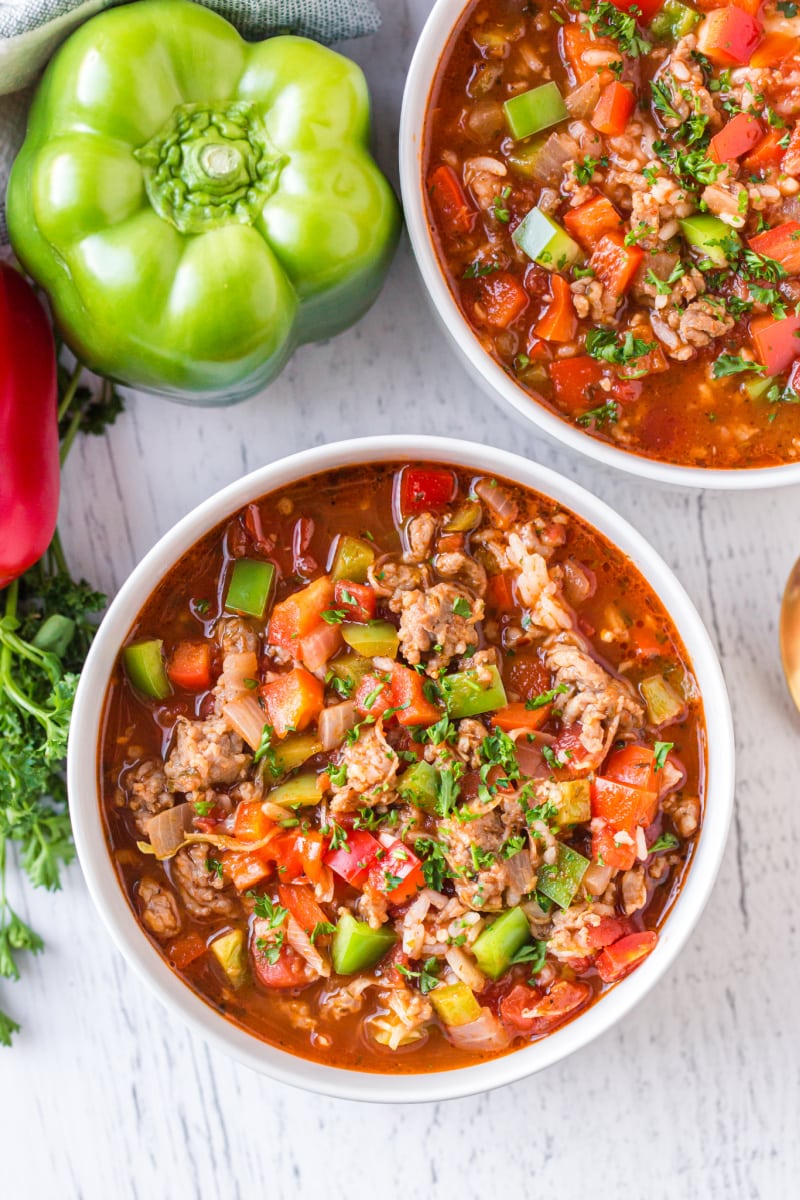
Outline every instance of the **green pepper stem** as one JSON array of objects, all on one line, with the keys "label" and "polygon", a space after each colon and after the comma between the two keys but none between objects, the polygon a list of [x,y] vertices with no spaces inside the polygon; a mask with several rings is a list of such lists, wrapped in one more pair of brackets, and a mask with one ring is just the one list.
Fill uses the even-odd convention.
[{"label": "green pepper stem", "polygon": [[59,424],[66,414],[74,398],[83,369],[83,364],[77,360],[63,397],[59,405],[57,417]]}]

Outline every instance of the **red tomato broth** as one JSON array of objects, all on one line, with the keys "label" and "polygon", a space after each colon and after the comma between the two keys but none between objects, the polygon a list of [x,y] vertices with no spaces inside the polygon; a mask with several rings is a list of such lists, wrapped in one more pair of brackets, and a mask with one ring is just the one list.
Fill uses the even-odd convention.
[{"label": "red tomato broth", "polygon": [[[662,79],[675,43],[656,40],[648,31],[659,4],[639,18],[638,37],[650,40],[650,52],[634,55],[619,51],[621,83],[602,67],[583,68],[565,42],[575,38],[585,12],[598,12],[598,3],[530,5],[520,0],[476,0],[466,6],[439,64],[431,92],[423,145],[423,180],[444,163],[461,188],[471,220],[455,229],[446,223],[425,188],[429,225],[441,267],[454,297],[483,347],[532,398],[566,421],[583,427],[588,435],[634,453],[677,465],[722,469],[772,466],[795,461],[800,453],[800,407],[784,362],[761,395],[752,396],[744,386],[764,376],[748,370],[713,378],[720,356],[744,357],[757,365],[764,361],[749,326],[770,310],[750,296],[748,311],[742,311],[742,270],[701,270],[706,289],[692,299],[730,307],[730,327],[706,339],[701,331],[677,340],[686,360],[674,358],[649,323],[653,298],[643,298],[640,288],[655,264],[659,280],[666,254],[688,274],[703,258],[676,232],[664,244],[637,233],[631,212],[631,187],[609,182],[608,156],[613,142],[594,126],[600,94],[623,99],[620,87],[634,90],[636,103],[627,128],[637,130],[645,116],[661,139],[674,148],[671,132],[653,115],[650,82]],[[621,284],[621,302],[613,313],[578,315],[577,335],[568,340],[560,332],[542,348],[540,330],[548,308],[541,298],[548,288],[533,277],[543,271],[513,242],[512,233],[545,195],[548,215],[578,238],[569,221],[580,206],[605,197],[625,218],[621,233],[635,259],[614,264],[609,253],[596,262],[597,240],[583,244],[588,266],[608,293]],[[765,82],[754,110],[770,147],[775,133],[782,134],[781,147],[756,160],[753,139],[737,136],[745,120],[734,106],[725,112],[715,91],[717,111],[699,143],[714,165],[713,138],[738,156],[729,160],[735,187],[784,187],[787,193],[758,211],[751,206],[740,235],[743,252],[760,232],[800,218],[800,156],[787,149],[800,107],[800,89],[789,83],[789,66],[779,63],[762,71]],[[513,161],[541,140],[575,131],[580,123],[570,117],[516,142],[503,113],[503,101],[553,80],[568,104],[578,85],[599,78],[598,98],[583,120],[574,161],[580,166],[592,158],[600,163],[573,195],[566,190],[564,168],[554,167],[546,185]],[[658,350],[658,359],[643,354],[628,367],[590,359],[599,377],[590,382],[584,371],[564,381],[561,366],[586,355],[586,335],[597,328],[616,333],[621,343],[627,331]],[[794,263],[798,242],[791,242],[786,273],[778,282],[750,270],[749,280],[772,290],[778,310],[791,316],[800,301],[800,285]],[[501,325],[492,318],[492,280],[502,277],[505,294],[515,282],[519,295]],[[765,5],[760,19],[738,14],[759,27],[766,12],[770,31],[781,24],[775,5]],[[495,178],[484,168],[467,165],[492,158],[506,173]],[[587,49],[620,48],[612,38],[586,39]],[[668,166],[657,158],[649,159],[654,181],[668,176]],[[702,212],[703,185],[682,193]],[[682,310],[692,304],[676,292],[669,297],[669,308]],[[629,371],[640,372],[639,387],[620,386]],[[783,114],[777,131],[767,118],[778,106]],[[561,271],[573,286],[581,281],[574,268]],[[709,63],[715,87],[724,67]],[[646,193],[653,185],[639,176],[635,189]],[[528,64],[531,58],[543,63],[541,71]],[[702,313],[691,325],[705,326]]]},{"label": "red tomato broth", "polygon": [[[323,1021],[310,1033],[291,1024],[305,1004],[313,1015],[328,984],[324,979],[296,992],[260,987],[257,977],[239,990],[231,989],[211,953],[197,953],[197,941],[210,942],[238,922],[224,919],[197,920],[184,910],[180,934],[165,941],[146,935],[194,993],[237,1026],[291,1053],[340,1067],[385,1073],[403,1073],[452,1069],[495,1056],[456,1049],[434,1019],[420,1040],[393,1051],[376,1043],[366,1030],[364,1012]],[[400,550],[399,516],[391,505],[399,464],[344,469],[307,479],[259,501],[260,528],[276,535],[262,550],[281,570],[275,600],[283,599],[325,570],[337,534],[370,535],[382,552]],[[163,759],[169,751],[176,719],[207,716],[212,696],[177,691],[166,701],[152,702],[135,693],[118,667],[110,683],[105,708],[100,765],[101,812],[115,866],[132,911],[139,915],[138,889],[144,876],[176,889],[172,859],[160,863],[136,849],[138,834],[124,801],[125,772],[145,758]],[[629,560],[582,520],[568,513],[568,535],[551,562],[579,562],[596,577],[596,592],[578,605],[581,628],[593,632],[607,627],[610,604],[628,632],[620,640],[598,643],[601,658],[613,672],[630,659],[644,627],[652,631],[642,642],[649,654],[627,673],[634,684],[668,662],[673,674],[692,680],[689,659],[663,606]],[[174,565],[145,604],[128,638],[163,637],[165,656],[180,641],[206,639],[212,642],[215,680],[220,670],[219,648],[211,633],[222,612],[230,560],[256,554],[245,511],[214,528]],[[658,739],[671,743],[688,776],[685,788],[702,799],[705,779],[705,734],[700,700],[693,698],[685,721],[658,729]],[[660,928],[677,896],[693,856],[695,836],[682,840],[662,880],[648,883],[648,904],[625,921],[633,932]],[[590,961],[564,965],[559,978],[577,979],[590,990],[579,1008],[550,1024],[553,1029],[576,1016],[609,988]],[[527,981],[526,967],[513,965],[497,982],[490,982],[477,1000],[498,1016],[504,996]],[[523,669],[515,655],[506,654],[503,675],[524,699],[546,678],[531,661]],[[500,480],[520,504],[549,520],[560,511],[549,501]],[[303,574],[293,574],[298,549],[294,535],[299,517],[314,524],[303,548]],[[326,906],[333,921],[339,903],[351,903],[358,892],[337,876],[333,903]],[[394,963],[405,958],[396,948],[373,969],[377,980],[396,978]],[[449,508],[453,509],[472,492],[472,477],[456,470],[458,493]],[[569,840],[574,849],[591,856],[591,838],[587,827]],[[514,1037],[510,1050],[546,1035],[539,1021],[535,1032]],[[333,755],[317,754],[301,768],[321,770]],[[659,835],[665,818],[660,812],[647,837]],[[274,883],[257,884],[273,894],[281,876],[270,876]],[[505,628],[520,614],[518,608],[501,619]],[[467,776],[462,794],[469,796],[473,789]],[[558,729],[551,716],[543,728]],[[177,963],[170,961],[174,943]]]}]

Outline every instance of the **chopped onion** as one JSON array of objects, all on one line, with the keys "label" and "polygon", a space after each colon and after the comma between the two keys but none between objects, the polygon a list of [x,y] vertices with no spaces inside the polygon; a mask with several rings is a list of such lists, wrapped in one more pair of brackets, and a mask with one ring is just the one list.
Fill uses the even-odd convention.
[{"label": "chopped onion", "polygon": [[445,957],[448,964],[460,981],[476,992],[481,992],[486,987],[487,981],[485,975],[477,966],[473,958],[458,947],[452,946],[447,949]]},{"label": "chopped onion", "polygon": [[303,663],[309,671],[315,672],[323,668],[338,648],[341,642],[341,631],[337,624],[328,624],[322,623],[318,629],[303,638],[300,649]]},{"label": "chopped onion", "polygon": [[475,492],[486,505],[498,525],[502,528],[506,528],[518,516],[518,506],[505,488],[487,478],[482,478],[475,485]]},{"label": "chopped onion", "polygon": [[251,853],[265,848],[281,831],[280,827],[276,827],[262,838],[256,841],[244,841],[229,835],[193,832],[186,833],[180,843],[174,846],[170,853],[158,854],[152,842],[137,841],[137,847],[142,853],[153,855],[160,861],[165,858],[171,857],[180,849],[187,845],[198,844],[206,844],[222,850],[231,850],[244,853]]},{"label": "chopped onion", "polygon": [[232,729],[241,736],[247,745],[255,752],[259,747],[266,720],[266,715],[255,696],[248,694],[227,703],[223,708],[223,715]]},{"label": "chopped onion", "polygon": [[217,685],[217,693],[223,703],[235,701],[242,696],[246,696],[250,690],[247,682],[255,680],[258,668],[257,658],[255,652],[247,651],[226,654],[223,661],[223,669]]},{"label": "chopped onion", "polygon": [[593,113],[599,99],[601,89],[599,76],[597,74],[573,91],[568,92],[564,99],[566,107],[571,117],[578,119],[584,119]]},{"label": "chopped onion", "polygon": [[484,1006],[479,1017],[465,1025],[446,1027],[447,1036],[451,1043],[459,1048],[474,1051],[493,1051],[505,1049],[510,1044],[511,1038],[508,1032],[491,1010]]},{"label": "chopped onion", "polygon": [[[527,742],[527,740],[517,743],[517,759],[523,776],[534,779],[550,777],[551,769],[545,761],[540,747],[549,744],[556,739],[551,735],[542,734],[537,731],[534,735],[535,741]],[[525,730],[519,732],[528,735],[529,731]]]},{"label": "chopped onion", "polygon": [[356,724],[357,716],[354,700],[348,700],[323,709],[318,718],[318,734],[324,751],[330,751],[340,746],[346,733]]},{"label": "chopped onion", "polygon": [[322,955],[311,942],[308,936],[291,914],[287,918],[286,930],[287,940],[290,946],[309,964],[319,977],[329,977],[331,973],[330,963]]},{"label": "chopped onion", "polygon": [[193,804],[185,802],[163,811],[152,817],[147,824],[147,833],[154,852],[158,859],[170,858],[184,841],[187,833],[191,830],[195,812]]},{"label": "chopped onion", "polygon": [[536,883],[536,877],[528,850],[524,849],[508,859],[506,865],[511,894],[508,898],[508,904],[512,907],[516,905],[523,896],[533,891]]}]

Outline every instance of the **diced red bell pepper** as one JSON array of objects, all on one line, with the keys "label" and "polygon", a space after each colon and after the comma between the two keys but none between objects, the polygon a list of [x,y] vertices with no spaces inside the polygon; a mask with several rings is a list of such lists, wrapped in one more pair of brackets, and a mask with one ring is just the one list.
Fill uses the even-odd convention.
[{"label": "diced red bell pepper", "polygon": [[262,801],[241,801],[237,806],[234,814],[233,835],[238,841],[257,842],[265,838],[274,827],[274,822],[264,814]]},{"label": "diced red bell pepper", "polygon": [[711,139],[709,146],[709,155],[714,162],[723,163],[738,159],[754,149],[763,138],[763,126],[756,117],[748,113],[739,112]]},{"label": "diced red bell pepper", "polygon": [[353,698],[356,709],[362,717],[371,716],[376,720],[384,715],[386,711],[394,706],[391,678],[373,673],[369,673],[362,677],[354,694]]},{"label": "diced red bell pepper", "polygon": [[604,948],[615,943],[632,932],[631,921],[627,918],[602,916],[597,925],[587,925],[585,929],[586,943],[594,949]]},{"label": "diced red bell pepper", "polygon": [[549,368],[549,372],[556,398],[560,404],[568,406],[571,411],[579,412],[585,410],[588,389],[599,384],[603,375],[600,364],[594,359],[588,356],[578,356],[554,361]]},{"label": "diced red bell pepper", "polygon": [[599,821],[593,824],[592,833],[592,860],[600,864],[622,871],[631,869],[636,861],[636,847],[630,834],[625,831],[617,831],[604,821]]},{"label": "diced red bell pepper", "polygon": [[592,781],[591,792],[592,816],[605,819],[617,830],[624,830],[633,836],[637,826],[649,826],[654,819],[657,809],[658,797],[656,791],[647,791],[609,778],[597,777]]},{"label": "diced red bell pepper", "polygon": [[631,744],[611,753],[603,769],[603,777],[648,792],[658,791],[658,775],[655,769],[655,753],[649,747]]},{"label": "diced red bell pepper", "polygon": [[452,235],[461,235],[469,233],[474,225],[477,213],[470,205],[460,181],[451,167],[443,163],[428,176],[428,189],[431,202],[446,232]]},{"label": "diced red bell pepper", "polygon": [[336,581],[334,589],[334,602],[336,609],[341,609],[345,613],[346,621],[362,623],[374,618],[376,609],[376,593],[370,585],[354,583],[349,581]]},{"label": "diced red bell pepper", "polygon": [[598,973],[605,983],[615,982],[627,974],[655,948],[659,935],[654,931],[645,931],[631,934],[601,951],[596,962]]},{"label": "diced red bell pepper", "polygon": [[397,708],[396,717],[400,726],[428,726],[439,720],[443,712],[424,695],[425,677],[413,670],[400,664],[395,664],[392,671],[391,692],[392,707]]},{"label": "diced red bell pepper", "polygon": [[785,173],[794,177],[800,176],[800,122],[795,127],[781,162],[782,169]]},{"label": "diced red bell pepper", "polygon": [[590,121],[591,125],[600,133],[614,137],[623,136],[636,103],[634,94],[630,87],[615,80],[607,85],[601,94]]},{"label": "diced red bell pepper", "polygon": [[566,212],[563,222],[569,233],[587,249],[591,249],[602,235],[608,232],[619,231],[623,225],[622,218],[607,196],[597,194],[584,203]]},{"label": "diced red bell pepper", "polygon": [[280,903],[288,910],[306,934],[310,935],[317,926],[328,923],[328,916],[316,901],[312,888],[303,884],[281,884],[278,889]]},{"label": "diced red bell pepper", "polygon": [[765,373],[770,376],[781,374],[800,356],[800,339],[797,335],[800,330],[800,316],[790,315],[778,320],[769,315],[753,318],[750,322],[750,333],[760,360],[765,368]]},{"label": "diced red bell pepper", "polygon": [[314,631],[320,623],[322,613],[331,607],[334,593],[333,583],[328,576],[322,576],[275,605],[270,618],[267,635],[268,644],[279,646],[299,658],[298,642]]},{"label": "diced red bell pepper", "polygon": [[518,1034],[540,1034],[548,1031],[587,1002],[592,994],[589,984],[558,978],[546,993],[527,984],[517,984],[500,1002],[500,1015],[502,1020]]},{"label": "diced red bell pepper", "polygon": [[182,970],[206,953],[207,947],[206,941],[198,934],[193,932],[176,939],[169,944],[168,953],[169,960],[176,969]]},{"label": "diced red bell pepper", "polygon": [[243,893],[267,879],[274,871],[274,862],[257,853],[251,852],[225,851],[221,857],[224,876],[230,879],[239,893]]},{"label": "diced red bell pepper", "polygon": [[590,754],[582,740],[582,727],[579,723],[563,728],[550,747],[559,760],[565,764],[564,770],[579,772],[584,769],[586,761],[590,758]]},{"label": "diced red bell pepper", "polygon": [[295,988],[307,985],[311,982],[308,978],[303,958],[290,947],[284,945],[281,949],[276,961],[271,964],[267,959],[264,951],[256,945],[257,938],[251,939],[251,956],[254,973],[258,982],[263,986],[269,988]]},{"label": "diced red bell pepper", "polygon": [[507,613],[512,611],[515,606],[511,581],[507,575],[501,573],[488,578],[485,600],[487,608],[498,613]]},{"label": "diced red bell pepper", "polygon": [[771,128],[754,148],[741,162],[746,172],[753,174],[773,166],[778,166],[784,156],[784,149],[781,143],[784,131]]},{"label": "diced red bell pepper", "polygon": [[443,507],[450,503],[456,496],[457,484],[454,472],[444,469],[405,467],[400,477],[400,509],[403,516]]},{"label": "diced red bell pepper", "polygon": [[575,337],[577,330],[577,320],[569,284],[563,276],[554,273],[550,280],[551,292],[544,312],[533,329],[536,336],[544,340],[562,343],[571,341]]},{"label": "diced red bell pepper", "polygon": [[329,851],[324,855],[324,864],[351,885],[357,888],[362,886],[378,853],[382,848],[380,843],[369,833],[363,830],[348,830],[345,845]]},{"label": "diced red bell pepper", "polygon": [[505,731],[510,731],[516,729],[525,729],[529,731],[535,731],[541,728],[551,716],[553,704],[545,705],[537,709],[527,709],[523,702],[514,702],[495,712],[491,718],[492,725]]},{"label": "diced red bell pepper", "polygon": [[170,657],[167,667],[167,673],[171,681],[176,687],[189,691],[197,692],[209,689],[212,685],[211,672],[211,648],[209,642],[195,641],[183,641],[177,644]]},{"label": "diced red bell pepper", "polygon": [[800,55],[800,39],[789,34],[776,32],[767,34],[753,54],[750,61],[750,65],[753,69],[776,67],[790,59],[797,59]]},{"label": "diced red bell pepper", "polygon": [[750,247],[759,254],[773,259],[780,263],[789,276],[800,274],[800,222],[790,220],[756,235],[748,239]]},{"label": "diced red bell pepper", "polygon": [[273,726],[276,736],[282,737],[291,732],[303,730],[316,720],[324,705],[324,684],[303,667],[296,667],[264,685],[260,689],[267,715],[267,723]]},{"label": "diced red bell pepper", "polygon": [[388,848],[381,847],[373,860],[369,870],[366,886],[375,892],[385,895],[389,903],[396,906],[404,903],[425,886],[425,879],[420,860],[401,840],[395,840]]},{"label": "diced red bell pepper", "polygon": [[649,23],[652,19],[660,10],[663,6],[665,0],[611,0],[611,3],[619,10],[625,12],[629,12],[635,7],[638,11],[634,14],[640,23]]},{"label": "diced red bell pepper", "polygon": [[763,35],[762,23],[749,13],[736,6],[729,6],[712,11],[706,15],[698,30],[698,50],[716,64],[724,67],[748,64]]},{"label": "diced red bell pepper", "polygon": [[619,48],[615,42],[608,38],[593,38],[586,23],[568,22],[560,28],[558,36],[559,47],[562,58],[570,69],[576,85],[580,85],[598,77],[602,86],[613,80],[614,76],[610,69],[598,67],[582,58],[587,49],[610,52],[609,62],[619,55]]},{"label": "diced red bell pepper", "polygon": [[508,272],[501,271],[480,279],[478,286],[478,298],[474,305],[475,314],[478,319],[495,328],[506,328],[525,310],[529,303],[529,296],[524,288],[515,277]]},{"label": "diced red bell pepper", "polygon": [[600,238],[589,260],[590,267],[594,270],[596,278],[604,285],[613,296],[621,299],[631,285],[644,256],[644,252],[639,246],[627,246],[619,233],[607,233]]}]

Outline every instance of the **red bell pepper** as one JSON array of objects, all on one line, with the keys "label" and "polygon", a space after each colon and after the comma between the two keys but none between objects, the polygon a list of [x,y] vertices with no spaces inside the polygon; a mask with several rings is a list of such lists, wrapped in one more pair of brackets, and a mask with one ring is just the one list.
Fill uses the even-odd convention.
[{"label": "red bell pepper", "polygon": [[599,132],[606,135],[616,137],[624,134],[636,102],[635,97],[630,87],[615,80],[607,85],[600,97],[590,121],[591,125]]},{"label": "red bell pepper", "polygon": [[763,127],[757,118],[748,113],[739,112],[711,139],[709,146],[709,156],[717,163],[725,163],[739,158],[753,150],[763,138]]},{"label": "red bell pepper", "polygon": [[649,23],[652,19],[660,10],[663,6],[665,0],[611,0],[611,3],[619,10],[625,12],[629,12],[634,8],[638,10],[635,14],[637,21],[645,23]]},{"label": "red bell pepper", "polygon": [[763,35],[762,24],[756,17],[736,6],[729,6],[724,8],[716,9],[706,15],[698,31],[698,50],[716,64],[724,67],[748,64]]},{"label": "red bell pepper", "polygon": [[586,408],[587,392],[589,388],[598,384],[602,378],[602,369],[599,363],[588,356],[576,356],[578,357],[556,360],[550,365],[549,372],[557,400],[562,404],[566,404],[574,411],[581,412]]},{"label": "red bell pepper", "polygon": [[776,320],[771,316],[767,316],[753,318],[750,323],[750,332],[759,357],[765,368],[765,373],[770,376],[782,373],[800,356],[800,339],[797,335],[800,330],[800,316],[788,315],[782,319]]},{"label": "red bell pepper", "polygon": [[604,778],[649,792],[657,791],[658,775],[655,769],[655,752],[648,747],[637,745],[628,745],[610,754],[603,771]]},{"label": "red bell pepper", "polygon": [[237,806],[234,815],[233,835],[238,841],[256,842],[261,841],[274,827],[274,822],[264,814],[262,802],[258,801],[241,801]]},{"label": "red bell pepper", "polygon": [[403,517],[432,508],[442,508],[454,499],[457,488],[456,478],[452,471],[444,469],[408,467],[403,470],[400,480],[400,507]]},{"label": "red bell pepper", "polygon": [[270,855],[276,862],[280,879],[284,882],[304,876],[312,883],[321,882],[326,842],[321,832],[313,830],[303,833],[290,831],[275,838],[265,849],[264,853]]},{"label": "red bell pepper", "polygon": [[341,609],[345,614],[345,619],[350,622],[364,623],[375,617],[376,607],[376,593],[369,585],[342,580],[335,583],[334,594],[334,605],[336,609]]},{"label": "red bell pepper", "polygon": [[616,830],[624,830],[633,836],[638,825],[649,826],[654,819],[657,807],[658,796],[656,791],[647,791],[613,779],[598,777],[592,781],[591,792],[592,816],[604,819]]},{"label": "red bell pepper", "polygon": [[544,340],[562,343],[571,341],[575,337],[577,330],[577,319],[571,296],[570,285],[562,275],[553,274],[550,281],[551,293],[546,308],[534,329],[534,333]]},{"label": "red bell pepper", "polygon": [[636,860],[636,847],[630,834],[625,831],[616,831],[607,821],[593,822],[591,851],[593,861],[617,870],[625,871],[633,867]]},{"label": "red bell pepper", "polygon": [[529,731],[539,730],[551,716],[553,704],[545,705],[537,709],[527,709],[523,702],[514,702],[501,709],[497,710],[492,716],[491,721],[492,725],[505,731],[510,731],[516,729],[525,729]]},{"label": "red bell pepper", "polygon": [[759,254],[773,259],[779,263],[789,275],[800,274],[800,222],[790,220],[756,235],[748,239],[751,248]]},{"label": "red bell pepper", "polygon": [[254,852],[224,851],[221,857],[224,877],[229,878],[238,892],[242,894],[266,879],[274,872],[274,863]]},{"label": "red bell pepper", "polygon": [[317,926],[328,923],[327,915],[317,902],[311,887],[303,884],[281,884],[278,889],[280,903],[288,910],[306,934],[310,935]]},{"label": "red bell pepper", "polygon": [[295,988],[306,986],[311,982],[307,976],[304,959],[290,947],[283,945],[275,962],[269,962],[264,951],[257,946],[257,936],[251,940],[251,954],[254,973],[258,982],[263,986],[269,988]]},{"label": "red bell pepper", "polygon": [[328,576],[321,576],[274,606],[270,617],[267,638],[269,644],[278,646],[300,658],[299,642],[317,628],[321,622],[323,612],[332,606],[334,591],[333,583]]},{"label": "red bell pepper", "polygon": [[784,148],[782,142],[784,131],[777,129],[770,129],[753,149],[741,162],[746,172],[753,174],[772,166],[778,166],[784,156]]},{"label": "red bell pepper", "polygon": [[357,888],[362,886],[373,862],[382,848],[379,842],[367,831],[354,829],[347,831],[345,844],[334,850],[329,850],[324,856],[324,864],[351,885]]},{"label": "red bell pepper", "polygon": [[199,692],[211,688],[211,648],[209,642],[181,641],[174,649],[167,665],[167,673],[171,681],[176,687],[189,691]]},{"label": "red bell pepper", "polygon": [[43,556],[55,532],[59,498],[59,443],[57,423],[57,374],[54,339],[48,318],[33,289],[19,272],[6,263],[0,263],[0,589],[18,577]]},{"label": "red bell pepper", "polygon": [[631,934],[601,951],[596,962],[598,973],[604,982],[609,983],[619,980],[651,952],[657,943],[659,935],[654,931],[644,931]]},{"label": "red bell pepper", "polygon": [[775,67],[790,59],[800,57],[800,39],[785,33],[768,33],[751,57],[750,66],[755,69]]},{"label": "red bell pepper", "polygon": [[280,675],[260,689],[267,715],[267,723],[272,725],[277,736],[284,737],[287,733],[305,729],[319,716],[324,704],[324,684],[302,666]]},{"label": "red bell pepper", "polygon": [[483,278],[479,281],[479,297],[475,304],[475,312],[476,318],[495,328],[506,328],[524,311],[530,301],[526,291],[513,275],[508,272],[502,271]]},{"label": "red bell pepper", "polygon": [[644,252],[639,246],[627,246],[622,235],[615,233],[607,233],[600,238],[588,262],[596,276],[612,295],[622,299],[632,282],[644,256]]},{"label": "red bell pepper", "polygon": [[361,717],[371,717],[376,720],[384,715],[394,704],[392,692],[391,679],[386,673],[379,675],[372,673],[368,673],[361,679],[353,696],[353,700],[357,711]]},{"label": "red bell pepper", "polygon": [[443,712],[424,695],[425,678],[415,671],[400,664],[395,664],[392,671],[391,690],[392,707],[397,709],[396,717],[400,726],[428,726],[439,720]]},{"label": "red bell pepper", "polygon": [[472,230],[477,214],[468,201],[460,181],[451,167],[443,163],[431,173],[428,179],[428,190],[431,202],[447,232],[453,235],[466,234]]},{"label": "red bell pepper", "polygon": [[500,1002],[500,1015],[503,1021],[516,1032],[531,1035],[546,1033],[572,1013],[584,1005],[591,998],[591,989],[587,983],[557,978],[547,993],[525,984],[516,984]]},{"label": "red bell pepper", "polygon": [[511,581],[506,574],[497,574],[488,579],[485,599],[487,608],[493,611],[501,613],[507,613],[513,610],[515,606]]},{"label": "red bell pepper", "polygon": [[206,953],[207,949],[206,939],[193,932],[173,940],[169,945],[168,952],[169,961],[176,969],[183,970],[194,961]]},{"label": "red bell pepper", "polygon": [[564,225],[568,232],[586,248],[591,249],[600,237],[607,232],[619,231],[623,224],[622,217],[608,198],[598,194],[577,207],[569,210],[564,217]]},{"label": "red bell pepper", "polygon": [[426,885],[420,859],[401,841],[396,839],[387,847],[381,847],[375,857],[370,867],[366,886],[375,892],[385,895],[391,905],[402,905]]}]

